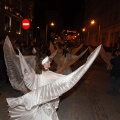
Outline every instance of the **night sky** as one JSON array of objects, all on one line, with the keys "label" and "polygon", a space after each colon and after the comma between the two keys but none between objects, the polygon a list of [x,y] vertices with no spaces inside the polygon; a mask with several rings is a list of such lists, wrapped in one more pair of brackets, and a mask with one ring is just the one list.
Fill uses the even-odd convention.
[{"label": "night sky", "polygon": [[61,1],[55,0],[42,0],[44,1],[39,0],[35,0],[35,15],[34,22],[36,26],[40,26],[42,27],[51,22],[54,22],[57,26],[57,28],[62,29],[68,29],[73,30],[78,29],[82,26],[84,14],[84,4],[83,0],[73,0],[72,2],[68,0],[59,0]]}]

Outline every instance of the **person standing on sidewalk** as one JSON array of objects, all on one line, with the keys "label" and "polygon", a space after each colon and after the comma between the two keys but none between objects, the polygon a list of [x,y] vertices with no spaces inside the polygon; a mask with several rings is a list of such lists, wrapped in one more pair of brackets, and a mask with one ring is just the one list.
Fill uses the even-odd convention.
[{"label": "person standing on sidewalk", "polygon": [[112,69],[110,73],[111,77],[110,90],[111,93],[115,95],[118,94],[119,87],[120,83],[120,49],[116,52],[116,56],[110,60],[110,62],[113,66],[112,65]]}]

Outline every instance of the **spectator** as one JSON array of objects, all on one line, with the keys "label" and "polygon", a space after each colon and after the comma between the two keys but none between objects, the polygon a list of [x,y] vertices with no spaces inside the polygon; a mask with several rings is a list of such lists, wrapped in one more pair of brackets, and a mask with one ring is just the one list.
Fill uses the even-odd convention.
[{"label": "spectator", "polygon": [[113,66],[112,65],[112,69],[110,73],[111,74],[111,78],[110,91],[111,93],[117,95],[115,94],[119,94],[118,93],[120,82],[120,51],[119,49],[116,53],[116,56],[110,60],[110,62]]}]

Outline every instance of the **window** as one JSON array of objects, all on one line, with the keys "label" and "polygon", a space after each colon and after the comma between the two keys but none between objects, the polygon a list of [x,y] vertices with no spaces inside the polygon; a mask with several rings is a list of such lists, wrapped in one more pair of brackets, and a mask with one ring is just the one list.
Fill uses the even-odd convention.
[{"label": "window", "polygon": [[8,32],[12,31],[11,30],[11,17],[10,17],[6,15],[5,14],[5,19],[4,30]]},{"label": "window", "polygon": [[21,34],[21,22],[17,20],[16,23],[16,34]]}]

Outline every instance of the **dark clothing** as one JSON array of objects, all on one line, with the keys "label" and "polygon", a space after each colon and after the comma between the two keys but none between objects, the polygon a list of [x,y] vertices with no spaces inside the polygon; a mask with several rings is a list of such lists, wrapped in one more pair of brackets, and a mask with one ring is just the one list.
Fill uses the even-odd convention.
[{"label": "dark clothing", "polygon": [[67,51],[65,47],[63,50],[63,54],[66,58]]},{"label": "dark clothing", "polygon": [[4,56],[3,49],[3,45],[0,45],[0,60],[4,60]]},{"label": "dark clothing", "polygon": [[116,57],[111,59],[110,62],[113,66],[111,72],[111,76],[120,77],[120,55],[116,56]]},{"label": "dark clothing", "polygon": [[3,45],[0,45],[0,79],[5,79],[7,83],[9,83],[9,79],[8,79],[6,67],[4,58]]},{"label": "dark clothing", "polygon": [[120,77],[111,76],[111,81],[110,88],[110,92],[113,94],[118,94],[119,87],[120,83]]},{"label": "dark clothing", "polygon": [[120,55],[116,56],[116,57],[111,59],[110,62],[113,66],[111,72],[110,71],[111,77],[110,91],[113,93],[111,94],[118,94],[119,87],[120,83]]}]

